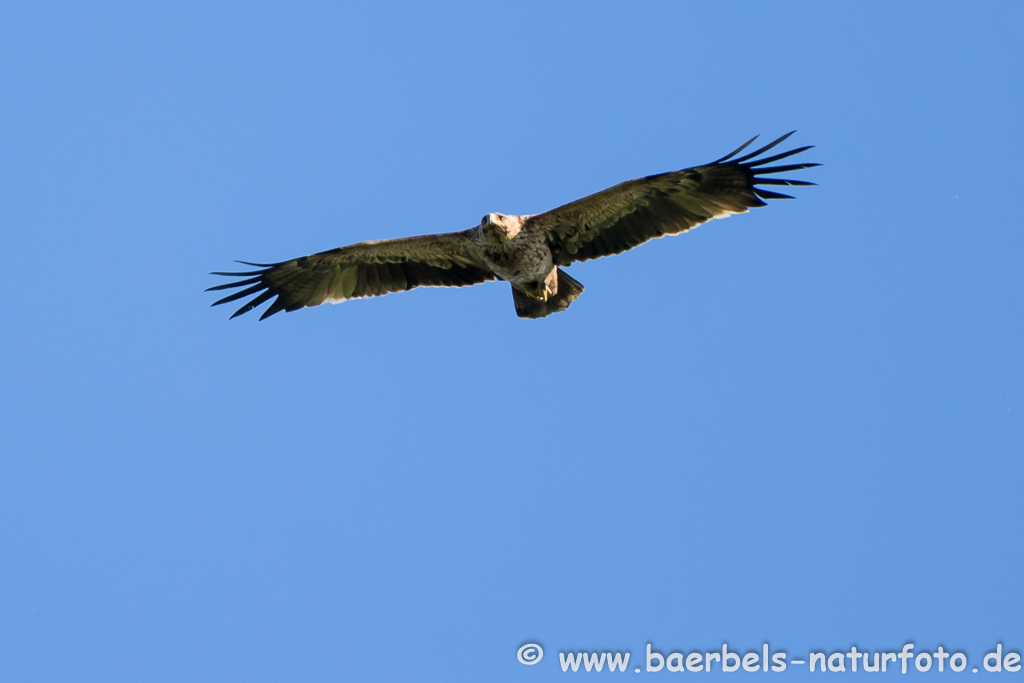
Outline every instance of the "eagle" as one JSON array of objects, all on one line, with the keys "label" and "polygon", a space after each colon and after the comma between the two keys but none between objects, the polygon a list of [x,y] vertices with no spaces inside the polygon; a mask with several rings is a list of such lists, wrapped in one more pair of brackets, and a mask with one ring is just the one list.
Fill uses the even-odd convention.
[{"label": "eagle", "polygon": [[756,140],[756,136],[731,153],[709,164],[630,180],[534,216],[487,213],[479,224],[465,231],[383,240],[367,241],[282,262],[266,264],[237,261],[258,270],[210,273],[240,279],[210,287],[207,291],[240,289],[214,302],[214,306],[253,296],[230,316],[237,317],[274,298],[259,320],[285,311],[408,290],[421,286],[463,287],[497,279],[510,282],[516,314],[522,318],[541,318],[567,309],[582,293],[585,287],[562,269],[574,263],[624,252],[654,238],[682,233],[707,221],[766,205],[765,200],[793,197],[759,187],[814,185],[806,181],[764,176],[819,166],[815,162],[766,166],[810,149],[810,145],[765,157],[759,156],[791,137],[793,131],[742,157],[734,158]]}]

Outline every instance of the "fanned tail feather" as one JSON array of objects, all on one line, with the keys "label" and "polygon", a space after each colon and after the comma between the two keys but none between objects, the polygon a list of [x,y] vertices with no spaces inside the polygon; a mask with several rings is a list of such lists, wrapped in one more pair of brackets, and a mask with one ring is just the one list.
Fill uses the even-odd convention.
[{"label": "fanned tail feather", "polygon": [[516,313],[521,318],[542,318],[554,313],[566,310],[584,291],[584,286],[559,268],[557,274],[557,292],[545,301],[533,298],[517,289],[513,285],[512,290]]}]

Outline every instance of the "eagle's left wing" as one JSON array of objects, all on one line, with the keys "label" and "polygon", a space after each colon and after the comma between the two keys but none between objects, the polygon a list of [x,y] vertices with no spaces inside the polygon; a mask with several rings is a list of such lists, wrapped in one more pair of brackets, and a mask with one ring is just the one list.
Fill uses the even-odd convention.
[{"label": "eagle's left wing", "polygon": [[546,233],[556,265],[564,265],[623,252],[651,239],[685,231],[709,220],[765,205],[763,199],[786,198],[790,196],[763,189],[756,185],[814,185],[805,181],[761,177],[765,175],[807,168],[820,165],[809,163],[764,167],[765,165],[807,150],[807,146],[761,159],[754,158],[788,139],[790,133],[756,151],[736,159],[731,158],[752,143],[752,139],[730,154],[710,164],[628,181],[541,214],[530,217],[523,228]]},{"label": "eagle's left wing", "polygon": [[260,264],[241,262],[261,269],[247,272],[216,272],[212,274],[245,279],[211,287],[207,291],[246,287],[213,303],[217,305],[256,295],[233,314],[232,318],[245,313],[276,296],[275,300],[261,316],[261,320],[280,311],[291,311],[320,304],[407,290],[419,286],[467,286],[494,279],[494,274],[478,260],[471,246],[471,230],[459,232],[358,243],[344,247],[274,264]]}]

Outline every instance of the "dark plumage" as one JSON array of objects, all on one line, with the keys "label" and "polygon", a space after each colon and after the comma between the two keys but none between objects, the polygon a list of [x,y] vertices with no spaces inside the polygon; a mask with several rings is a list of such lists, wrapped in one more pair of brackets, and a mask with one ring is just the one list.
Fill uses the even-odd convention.
[{"label": "dark plumage", "polygon": [[792,132],[752,153],[733,159],[754,140],[710,164],[628,181],[538,215],[524,216],[489,213],[476,227],[460,232],[364,242],[275,264],[244,263],[259,269],[245,272],[217,272],[212,274],[243,278],[207,290],[242,289],[216,301],[213,306],[253,296],[230,317],[241,315],[276,297],[260,320],[278,312],[426,286],[467,286],[495,279],[511,282],[517,315],[535,319],[564,310],[583,293],[583,286],[559,268],[577,262],[620,253],[654,238],[681,233],[711,219],[765,205],[765,199],[792,198],[757,185],[810,185],[814,183],[763,176],[814,167],[815,163],[766,166],[811,148],[803,147],[760,159],[755,158],[787,139]]}]

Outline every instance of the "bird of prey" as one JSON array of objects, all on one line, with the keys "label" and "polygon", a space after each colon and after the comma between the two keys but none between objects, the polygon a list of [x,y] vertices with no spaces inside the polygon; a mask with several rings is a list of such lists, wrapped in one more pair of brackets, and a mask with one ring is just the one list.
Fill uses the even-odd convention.
[{"label": "bird of prey", "polygon": [[757,187],[761,185],[814,185],[809,182],[764,176],[819,166],[814,163],[765,166],[805,151],[810,145],[763,158],[756,158],[790,137],[790,133],[751,153],[734,158],[757,138],[753,138],[732,153],[708,164],[627,181],[543,213],[532,215],[486,214],[478,225],[465,231],[376,241],[368,241],[273,264],[239,262],[259,269],[245,272],[216,272],[211,274],[243,279],[212,287],[206,291],[243,288],[215,302],[213,306],[253,296],[230,317],[237,317],[276,297],[262,315],[261,320],[279,312],[408,290],[420,286],[468,286],[496,279],[510,282],[517,316],[536,319],[567,309],[581,294],[585,287],[561,269],[573,263],[621,253],[654,238],[681,233],[705,222],[767,204],[761,200],[793,197]]}]

